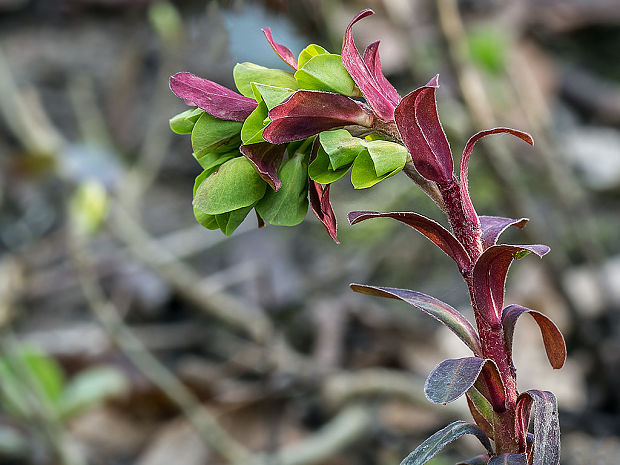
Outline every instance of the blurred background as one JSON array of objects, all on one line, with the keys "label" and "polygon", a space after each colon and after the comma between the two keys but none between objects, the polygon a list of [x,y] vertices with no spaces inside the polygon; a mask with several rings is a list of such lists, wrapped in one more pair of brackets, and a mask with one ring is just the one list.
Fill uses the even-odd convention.
[{"label": "blurred background", "polygon": [[[422,237],[396,222],[376,221],[350,228],[344,217],[349,210],[414,210],[444,222],[431,202],[401,174],[365,191],[354,191],[346,178],[333,186],[332,199],[340,224],[340,245],[334,244],[311,213],[300,227],[258,229],[250,218],[230,238],[201,228],[193,219],[191,204],[193,180],[201,169],[192,157],[189,137],[172,134],[167,119],[188,107],[168,91],[168,76],[185,70],[232,87],[232,65],[245,61],[283,68],[259,29],[271,26],[275,39],[297,53],[312,42],[339,54],[345,25],[361,9],[371,7],[378,13],[355,26],[358,49],[379,38],[384,71],[403,96],[440,72],[439,112],[457,159],[468,136],[481,129],[504,125],[528,131],[536,140],[535,148],[499,135],[477,145],[470,169],[470,188],[479,213],[532,219],[523,231],[509,231],[502,241],[549,243],[553,250],[543,261],[529,257],[514,265],[508,279],[507,303],[519,303],[549,314],[564,331],[570,356],[564,369],[554,372],[547,363],[537,326],[524,318],[516,332],[515,355],[520,389],[552,389],[559,398],[563,465],[620,463],[620,4],[619,0],[239,0],[235,1],[61,0],[0,0],[0,463],[44,465],[365,464],[397,464],[426,437],[454,419],[470,418],[463,399],[442,408],[423,399],[423,379],[440,360],[468,355],[466,347],[432,320],[401,303],[352,294],[349,281],[408,288],[435,295],[471,316],[465,287],[452,263]],[[449,465],[482,452],[476,443],[462,438],[431,463]]]}]

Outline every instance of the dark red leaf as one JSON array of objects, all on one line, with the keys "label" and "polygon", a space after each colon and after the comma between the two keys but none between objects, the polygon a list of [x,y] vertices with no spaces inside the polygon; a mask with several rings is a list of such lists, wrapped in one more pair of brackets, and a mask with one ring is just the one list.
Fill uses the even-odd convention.
[{"label": "dark red leaf", "polygon": [[278,177],[278,173],[286,148],[286,144],[278,144],[276,145],[265,142],[247,145],[241,145],[240,149],[241,153],[247,157],[252,163],[262,178],[276,191],[280,189],[282,182]]},{"label": "dark red leaf", "polygon": [[350,285],[353,291],[364,294],[395,299],[403,301],[423,311],[445,325],[465,343],[476,355],[480,355],[482,351],[477,333],[473,327],[465,317],[451,306],[431,296],[411,290],[355,284]]},{"label": "dark red leaf", "polygon": [[283,45],[276,43],[273,39],[271,28],[263,28],[262,30],[267,40],[276,54],[286,63],[292,68],[297,71],[298,65],[296,57],[293,54],[290,49]]},{"label": "dark red leaf", "polygon": [[383,93],[394,106],[398,105],[401,99],[400,95],[384,75],[382,71],[380,58],[378,50],[380,41],[375,41],[367,46],[363,57],[367,67]]},{"label": "dark red leaf", "polygon": [[281,104],[273,108],[269,113],[271,123],[263,130],[263,137],[266,141],[276,144],[300,140],[327,130],[350,125],[359,125],[367,127],[371,127],[373,123],[373,116],[359,103],[343,95],[325,92],[303,90],[299,90]]},{"label": "dark red leaf", "polygon": [[479,219],[482,232],[481,241],[482,239],[483,250],[485,250],[496,243],[499,237],[508,227],[513,226],[522,229],[530,219],[525,218],[515,219],[492,216],[480,216]]},{"label": "dark red leaf", "polygon": [[473,270],[473,280],[474,296],[477,308],[483,318],[492,323],[499,323],[503,304],[505,280],[507,272],[512,262],[520,253],[531,252],[541,257],[550,251],[549,247],[544,245],[493,245],[484,251],[476,263]]},{"label": "dark red leaf", "polygon": [[489,457],[488,455],[479,455],[468,460],[457,463],[456,465],[485,465],[488,463]]},{"label": "dark red leaf", "polygon": [[560,461],[560,431],[557,404],[554,394],[548,391],[534,390],[530,390],[521,394],[517,400],[517,411],[520,421],[520,427],[523,431],[527,431],[532,405],[534,408],[534,423],[533,427],[534,435],[534,442],[533,465],[559,465]]},{"label": "dark red leaf", "polygon": [[453,161],[450,147],[438,117],[435,97],[435,93],[438,86],[438,76],[436,76],[426,85],[419,88],[404,97],[395,110],[395,121],[402,138],[410,153],[415,167],[424,178],[443,184],[449,183],[453,177]]},{"label": "dark red leaf", "polygon": [[502,323],[504,330],[504,336],[508,353],[510,355],[512,351],[512,343],[515,325],[519,317],[524,313],[528,313],[534,318],[540,329],[548,359],[553,368],[560,369],[564,365],[566,358],[566,345],[562,334],[553,321],[543,314],[537,311],[517,305],[512,305],[505,308],[502,313]]},{"label": "dark red leaf", "polygon": [[477,380],[475,384],[476,389],[488,400],[496,412],[504,412],[506,409],[506,394],[503,381],[494,361],[487,359],[487,360],[481,371],[481,375]]},{"label": "dark red leaf", "polygon": [[478,223],[475,209],[471,201],[468,189],[468,163],[475,143],[480,139],[488,135],[502,133],[507,133],[519,138],[532,145],[534,144],[533,138],[526,132],[504,127],[490,129],[481,131],[472,136],[468,141],[463,151],[460,163],[460,168],[461,194],[463,206],[466,215],[474,224]]},{"label": "dark red leaf", "polygon": [[375,13],[370,9],[365,9],[355,16],[348,26],[345,32],[341,56],[343,64],[361,91],[369,105],[380,118],[386,121],[390,121],[394,119],[394,111],[395,105],[386,94],[381,85],[377,80],[358,51],[353,40],[352,27],[358,21]]},{"label": "dark red leaf", "polygon": [[329,199],[330,187],[331,185],[324,186],[312,180],[309,183],[309,193],[310,203],[313,211],[325,228],[328,233],[337,244],[339,244],[337,237],[337,220]]},{"label": "dark red leaf", "polygon": [[386,217],[395,219],[415,229],[424,235],[455,261],[461,272],[470,269],[471,263],[469,256],[462,245],[451,233],[438,223],[424,216],[411,212],[397,212],[381,213],[369,211],[357,211],[348,213],[348,218],[351,225],[355,224],[368,219]]},{"label": "dark red leaf", "polygon": [[488,463],[488,465],[528,465],[527,460],[527,454],[524,453],[520,454],[508,453],[492,457]]},{"label": "dark red leaf", "polygon": [[256,101],[250,98],[245,97],[219,84],[199,77],[187,72],[180,72],[170,77],[170,88],[174,94],[183,99],[190,105],[195,105],[204,110],[209,114],[215,117],[228,120],[243,122],[258,105]]}]

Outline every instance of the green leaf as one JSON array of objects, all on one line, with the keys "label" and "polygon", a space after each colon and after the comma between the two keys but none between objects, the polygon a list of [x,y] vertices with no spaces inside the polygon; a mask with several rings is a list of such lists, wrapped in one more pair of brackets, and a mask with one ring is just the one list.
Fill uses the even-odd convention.
[{"label": "green leaf", "polygon": [[380,177],[390,173],[391,175],[395,171],[400,171],[404,166],[407,160],[408,153],[406,148],[398,144],[388,141],[376,140],[374,141],[363,141],[374,164],[376,175]]},{"label": "green leaf", "polygon": [[215,218],[217,225],[220,229],[226,236],[230,236],[243,221],[254,206],[250,204],[250,206],[241,208],[233,211],[216,215]]},{"label": "green leaf", "polygon": [[285,100],[296,91],[289,88],[277,87],[269,85],[261,84],[254,83],[253,85],[255,90],[260,94],[260,96],[266,105],[268,110],[270,110],[281,103]]},{"label": "green leaf", "polygon": [[254,168],[249,160],[244,157],[238,157],[227,161],[214,173],[207,177],[198,187],[193,204],[197,209],[203,213],[215,215],[229,212],[252,205],[263,197],[267,185]]},{"label": "green leaf", "polygon": [[182,135],[191,133],[193,129],[195,124],[201,115],[205,113],[202,109],[198,108],[194,108],[180,113],[170,119],[169,122],[171,130],[176,133]]},{"label": "green leaf", "polygon": [[488,438],[480,428],[475,425],[467,423],[463,421],[456,421],[437,432],[427,439],[404,459],[400,465],[421,465],[425,464],[429,461],[442,449],[447,445],[465,434],[471,434],[475,435],[490,453],[494,453]]},{"label": "green leaf", "polygon": [[298,84],[301,89],[333,92],[351,97],[360,95],[355,83],[344,66],[340,55],[334,54],[321,54],[312,58],[296,71],[294,76]]},{"label": "green leaf", "polygon": [[[200,224],[207,229],[211,230],[218,229],[218,226],[215,215],[211,215],[204,213],[194,206],[193,207],[193,212],[196,220]],[[209,169],[205,169],[200,175],[196,177],[193,189],[193,196],[195,197],[198,188],[206,178],[216,170],[219,165],[218,165]]]},{"label": "green leaf", "polygon": [[246,119],[241,130],[241,141],[246,145],[263,142],[265,141],[262,135],[264,129],[268,123],[268,107],[262,100],[257,107]]},{"label": "green leaf", "polygon": [[319,147],[315,159],[310,163],[308,171],[309,177],[316,182],[323,184],[330,184],[345,175],[352,165],[350,164],[336,170],[332,169],[329,156],[322,147]]},{"label": "green leaf", "polygon": [[37,383],[40,388],[42,394],[44,394],[47,400],[55,404],[60,397],[65,386],[65,380],[64,375],[60,367],[56,361],[39,350],[32,347],[25,346],[19,349],[17,356],[22,365],[30,374],[33,381]]},{"label": "green leaf", "polygon": [[233,70],[233,76],[236,87],[243,96],[251,98],[255,98],[252,88],[251,83],[266,84],[272,86],[287,88],[297,90],[298,86],[293,73],[275,69],[271,69],[251,63],[246,62],[244,63],[238,63]]},{"label": "green leaf", "polygon": [[354,188],[359,189],[368,188],[385,179],[397,173],[401,170],[405,163],[404,161],[401,165],[392,171],[379,176],[377,174],[374,162],[368,150],[365,150],[358,156],[352,166],[351,179]]},{"label": "green leaf", "polygon": [[314,44],[309,44],[305,49],[300,52],[298,59],[298,68],[302,68],[309,60],[318,55],[326,54],[330,53],[322,47],[318,45]]},{"label": "green leaf", "polygon": [[212,161],[214,157],[202,160],[210,154],[220,154],[230,152],[238,149],[241,144],[239,135],[243,123],[216,118],[204,112],[199,118],[193,128],[191,138],[194,156],[205,170]]},{"label": "green leaf", "polygon": [[73,378],[68,384],[60,399],[60,404],[61,412],[64,417],[69,417],[86,409],[96,405],[108,397],[126,392],[128,388],[128,384],[124,375],[118,370],[111,367],[97,367],[82,371]]},{"label": "green leaf", "polygon": [[469,33],[467,38],[472,59],[480,67],[493,74],[500,74],[505,68],[505,58],[510,47],[506,32],[496,27],[485,26],[473,29]]},{"label": "green leaf", "polygon": [[346,129],[337,129],[335,130],[320,132],[319,139],[322,147],[329,156],[330,163],[333,170],[336,170],[340,168],[351,164],[364,149],[364,140],[354,137]]},{"label": "green leaf", "polygon": [[272,190],[268,190],[265,196],[260,200],[256,206],[256,210],[262,218],[270,224],[284,226],[293,226],[302,222],[306,215],[308,207],[308,188],[307,184],[308,172],[308,167],[306,162],[304,153],[297,153],[291,158],[283,163],[278,173],[279,178],[282,180],[282,187],[276,192]]}]

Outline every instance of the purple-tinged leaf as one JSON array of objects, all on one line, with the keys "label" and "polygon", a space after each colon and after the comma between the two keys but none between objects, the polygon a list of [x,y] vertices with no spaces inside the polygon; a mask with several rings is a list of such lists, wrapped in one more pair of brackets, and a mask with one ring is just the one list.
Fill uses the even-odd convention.
[{"label": "purple-tinged leaf", "polygon": [[471,434],[476,436],[487,450],[492,454],[493,452],[489,439],[478,426],[462,421],[456,421],[437,432],[427,439],[404,459],[400,465],[421,465],[425,464],[429,461],[442,449],[453,441],[466,434]]},{"label": "purple-tinged leaf", "polygon": [[521,454],[507,453],[492,457],[488,463],[488,465],[528,465],[527,458],[527,454],[523,453]]},{"label": "purple-tinged leaf", "polygon": [[468,460],[457,463],[456,465],[485,465],[488,463],[489,457],[488,455],[479,455]]},{"label": "purple-tinged leaf", "polygon": [[502,378],[494,361],[488,358],[482,369],[480,377],[476,380],[475,387],[490,403],[495,412],[504,412],[506,409],[506,394],[504,384]]},{"label": "purple-tinged leaf", "polygon": [[184,99],[187,104],[198,106],[212,116],[223,119],[243,122],[252,112],[258,105],[256,101],[250,98],[241,95],[227,88],[209,80],[204,79],[187,72],[180,72],[170,77],[170,88],[174,94],[180,98]]},{"label": "purple-tinged leaf", "polygon": [[310,203],[313,211],[332,239],[339,245],[339,241],[337,238],[337,220],[329,199],[330,189],[330,185],[323,186],[323,185],[314,181],[310,180],[309,185],[309,191]]},{"label": "purple-tinged leaf", "polygon": [[455,400],[465,393],[473,386],[481,372],[487,360],[483,358],[475,357],[469,357],[465,358],[444,360],[432,371],[426,380],[424,390],[427,399],[436,404],[446,404]]},{"label": "purple-tinged leaf", "polygon": [[286,63],[292,68],[296,71],[298,68],[297,61],[290,49],[283,45],[276,43],[273,39],[271,28],[267,27],[262,29],[262,30],[267,40],[276,54]]},{"label": "purple-tinged leaf", "polygon": [[355,224],[368,219],[386,217],[395,219],[415,229],[424,235],[455,261],[461,272],[471,269],[471,261],[469,256],[462,245],[451,233],[438,223],[424,216],[411,212],[397,212],[381,213],[369,211],[356,211],[348,213],[348,218],[351,225]]},{"label": "purple-tinged leaf", "polygon": [[477,333],[473,327],[465,317],[451,306],[433,297],[422,293],[404,289],[399,289],[387,287],[381,287],[356,284],[349,285],[353,291],[364,294],[401,300],[413,306],[426,313],[445,325],[463,341],[476,355],[480,355],[482,351]]},{"label": "purple-tinged leaf", "polygon": [[360,103],[342,95],[317,91],[299,90],[283,103],[273,108],[269,113],[271,123],[263,130],[263,139],[275,144],[289,142],[306,138],[324,131],[349,125],[358,125],[368,127],[372,126],[374,118]]},{"label": "purple-tinged leaf", "polygon": [[480,216],[479,219],[482,232],[481,238],[483,247],[483,251],[496,244],[499,237],[508,227],[513,226],[522,229],[530,219],[526,218],[514,219],[494,216]]},{"label": "purple-tinged leaf", "polygon": [[491,424],[492,418],[495,414],[492,407],[486,398],[474,387],[471,387],[466,394],[467,403],[472,417],[476,423],[485,433],[490,439],[494,439],[494,433],[492,423]]},{"label": "purple-tinged leaf", "polygon": [[468,164],[474,146],[477,141],[483,137],[494,134],[503,133],[510,134],[523,140],[531,145],[535,144],[530,134],[522,131],[504,127],[490,129],[481,131],[472,136],[468,141],[463,151],[460,163],[461,196],[464,210],[466,215],[474,224],[478,223],[475,209],[471,201],[468,189]]},{"label": "purple-tinged leaf", "polygon": [[540,329],[548,359],[552,367],[559,370],[564,364],[567,356],[565,342],[562,334],[552,320],[545,315],[537,311],[517,305],[512,305],[505,308],[502,313],[502,325],[504,329],[504,337],[508,354],[511,355],[514,330],[517,319],[524,313],[528,313],[534,318]]},{"label": "purple-tinged leaf", "polygon": [[434,76],[426,85],[415,90],[403,98],[400,104],[396,107],[394,115],[396,124],[404,142],[412,156],[412,160],[417,170],[425,178],[443,185],[449,183],[453,177],[453,161],[450,147],[438,117],[435,96],[438,86],[438,76]]},{"label": "purple-tinged leaf", "polygon": [[520,426],[523,431],[527,431],[531,410],[533,405],[534,424],[533,426],[534,434],[534,442],[533,465],[559,465],[560,461],[560,431],[557,404],[554,394],[548,391],[534,390],[530,390],[521,394],[517,400],[517,414],[520,419]]},{"label": "purple-tinged leaf", "polygon": [[505,280],[508,269],[515,258],[521,258],[522,254],[532,252],[541,257],[551,250],[545,245],[493,245],[484,251],[473,268],[473,286],[476,305],[483,318],[492,323],[499,323],[503,304]]},{"label": "purple-tinged leaf", "polygon": [[276,191],[280,189],[282,182],[278,176],[278,169],[280,168],[286,148],[286,144],[278,144],[276,145],[265,142],[247,145],[241,145],[240,152],[250,160],[262,178]]},{"label": "purple-tinged leaf", "polygon": [[376,41],[368,45],[364,53],[364,61],[370,72],[379,86],[383,93],[394,106],[398,105],[401,99],[400,95],[384,75],[382,71],[380,58],[378,50],[380,41]]},{"label": "purple-tinged leaf", "polygon": [[380,118],[386,121],[390,121],[394,119],[394,113],[395,105],[386,94],[381,85],[377,80],[358,51],[353,40],[352,29],[353,25],[360,20],[375,13],[370,9],[366,9],[357,14],[347,27],[344,37],[342,51],[341,55],[343,64],[361,91],[369,105]]}]

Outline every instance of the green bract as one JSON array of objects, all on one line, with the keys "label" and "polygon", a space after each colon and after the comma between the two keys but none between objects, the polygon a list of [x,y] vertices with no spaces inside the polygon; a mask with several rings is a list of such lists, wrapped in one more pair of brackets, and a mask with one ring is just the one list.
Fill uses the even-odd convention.
[{"label": "green bract", "polygon": [[333,92],[348,96],[355,96],[360,95],[355,83],[342,63],[341,56],[334,54],[319,54],[309,59],[294,75],[298,84],[301,89]]},{"label": "green bract", "polygon": [[264,196],[267,185],[256,171],[249,160],[244,157],[238,157],[227,161],[214,173],[208,176],[197,188],[193,203],[196,209],[203,213],[213,215],[230,212],[245,207],[252,206]]},{"label": "green bract", "polygon": [[254,94],[256,97],[256,92],[258,92],[263,101],[266,105],[268,110],[270,110],[281,103],[285,100],[291,95],[295,92],[295,90],[288,88],[279,87],[257,83],[253,83]]},{"label": "green bract", "polygon": [[336,181],[346,174],[346,172],[350,169],[351,164],[346,165],[342,168],[338,169],[333,169],[330,160],[329,156],[322,147],[319,147],[317,154],[314,160],[310,163],[308,172],[311,179],[322,184],[329,184]]},{"label": "green bract", "polygon": [[[366,144],[367,149],[358,156],[353,164],[351,175],[351,182],[356,189],[368,188],[384,179],[397,173],[404,167],[407,159],[407,151],[401,146],[394,143],[382,141],[367,141]],[[383,147],[379,148],[373,145],[377,143],[388,144],[392,147]]]},{"label": "green bract", "polygon": [[207,169],[214,159],[221,154],[233,152],[238,152],[238,148],[241,142],[239,135],[242,125],[240,122],[225,120],[217,118],[203,112],[195,124],[191,133],[192,148],[194,152],[194,156],[204,169]]},{"label": "green bract", "polygon": [[194,108],[180,113],[173,117],[169,121],[170,127],[172,131],[178,134],[184,135],[185,134],[190,134],[192,131],[196,122],[199,118],[205,111],[199,108]]},{"label": "green bract", "polygon": [[330,53],[322,47],[315,44],[311,44],[306,47],[299,55],[298,62],[298,69],[303,67],[310,59],[318,55]]},{"label": "green bract", "polygon": [[297,153],[288,160],[283,163],[278,173],[279,178],[282,180],[282,187],[276,192],[272,190],[268,190],[265,196],[260,200],[256,206],[256,210],[262,218],[270,224],[284,226],[293,226],[302,222],[306,215],[308,207],[308,188],[307,184],[308,172],[308,167],[306,162],[304,153]]},{"label": "green bract", "polygon": [[236,64],[233,70],[233,76],[235,84],[240,93],[245,97],[254,98],[254,95],[251,83],[267,84],[267,85],[293,89],[294,90],[298,89],[297,83],[292,73],[281,70],[268,68],[248,62]]},{"label": "green bract", "polygon": [[365,148],[362,139],[351,136],[349,132],[343,129],[336,129],[338,130],[324,131],[318,136],[322,147],[329,157],[331,168],[335,170],[344,166],[352,163],[355,159]]}]

